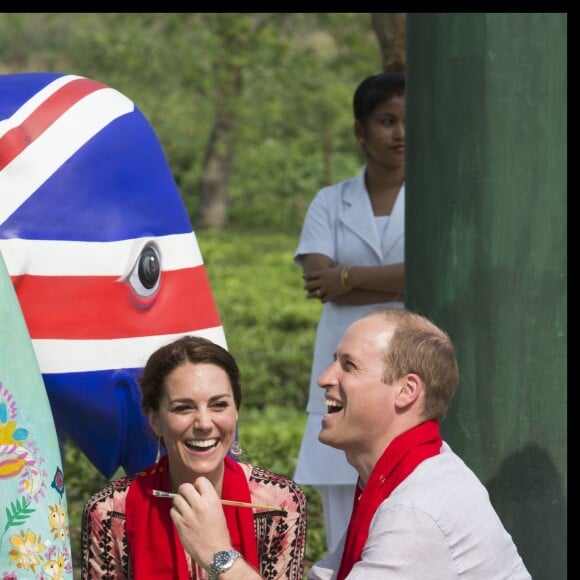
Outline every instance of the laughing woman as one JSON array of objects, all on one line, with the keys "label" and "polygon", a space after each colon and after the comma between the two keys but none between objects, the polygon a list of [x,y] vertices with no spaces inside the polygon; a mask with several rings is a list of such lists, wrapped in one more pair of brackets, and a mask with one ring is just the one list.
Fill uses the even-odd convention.
[{"label": "laughing woman", "polygon": [[239,369],[233,356],[222,347],[201,337],[186,336],[156,350],[146,363],[139,383],[142,394],[142,407],[158,440],[168,452],[154,464],[136,476],[122,477],[110,483],[91,497],[84,509],[82,521],[82,579],[174,579],[183,580],[208,578],[207,569],[194,561],[184,550],[170,515],[172,504],[170,497],[183,483],[193,483],[199,478],[211,482],[222,502],[230,543],[219,548],[208,566],[210,578],[215,578],[242,557],[262,578],[301,580],[303,572],[307,514],[304,492],[293,481],[279,474],[232,459],[239,450],[235,435],[242,394]]}]

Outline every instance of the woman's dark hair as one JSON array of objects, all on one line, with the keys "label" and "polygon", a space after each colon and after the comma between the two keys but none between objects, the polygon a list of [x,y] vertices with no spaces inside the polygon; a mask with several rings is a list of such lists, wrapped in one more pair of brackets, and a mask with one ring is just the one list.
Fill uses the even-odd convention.
[{"label": "woman's dark hair", "polygon": [[354,93],[353,102],[353,110],[355,119],[365,126],[369,118],[378,105],[389,100],[396,95],[403,95],[405,91],[405,79],[404,75],[397,73],[385,73],[369,76],[361,82]]},{"label": "woman's dark hair", "polygon": [[146,415],[149,411],[158,411],[163,393],[164,381],[173,370],[185,363],[189,362],[195,364],[210,364],[222,368],[228,376],[232,387],[235,405],[239,409],[242,397],[240,379],[240,371],[234,358],[226,349],[207,339],[197,336],[184,336],[166,345],[161,347],[151,354],[141,374],[137,381],[142,393],[142,408]]}]

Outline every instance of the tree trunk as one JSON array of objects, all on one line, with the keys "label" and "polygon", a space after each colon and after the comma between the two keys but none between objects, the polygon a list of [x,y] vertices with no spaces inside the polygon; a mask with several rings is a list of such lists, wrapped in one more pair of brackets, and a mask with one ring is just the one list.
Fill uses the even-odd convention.
[{"label": "tree trunk", "polygon": [[[218,106],[216,112],[213,125],[208,143],[203,167],[199,183],[199,190],[200,196],[195,227],[202,228],[222,229],[227,225],[228,217],[229,183],[230,178],[233,152],[234,132],[236,118],[233,112]],[[215,99],[219,102],[224,99]]]},{"label": "tree trunk", "polygon": [[217,82],[216,107],[214,121],[209,140],[199,184],[200,197],[196,222],[196,227],[203,228],[222,229],[227,225],[228,217],[229,185],[235,137],[235,128],[237,118],[235,100],[239,98],[241,91],[241,71],[235,67],[229,67],[223,77],[232,83],[228,86]]},{"label": "tree trunk", "polygon": [[378,40],[383,64],[383,70],[387,71],[404,73],[406,64],[406,13],[372,13],[372,26]]},{"label": "tree trunk", "polygon": [[248,21],[233,14],[218,14],[216,18],[217,34],[220,40],[221,49],[216,59],[215,72],[215,114],[199,183],[199,202],[195,224],[197,228],[223,229],[228,223],[229,184],[233,157],[236,127],[242,91],[242,68],[239,64],[239,56],[247,50],[246,30]]}]

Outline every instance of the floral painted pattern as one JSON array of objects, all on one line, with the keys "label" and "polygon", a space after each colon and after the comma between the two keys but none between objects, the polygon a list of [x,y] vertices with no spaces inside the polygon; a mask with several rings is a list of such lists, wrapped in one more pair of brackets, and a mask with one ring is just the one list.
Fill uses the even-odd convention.
[{"label": "floral painted pattern", "polygon": [[[8,555],[9,570],[2,570],[1,580],[21,579],[26,577],[37,578],[41,580],[62,579],[73,571],[69,547],[68,517],[63,497],[64,486],[54,485],[55,481],[63,482],[61,466],[56,466],[52,478],[45,467],[45,459],[34,440],[33,434],[26,426],[21,424],[15,397],[4,384],[0,381],[0,480],[16,482],[12,488],[2,487],[14,490],[13,497],[4,492],[1,499],[5,520],[0,516],[0,550]],[[50,503],[49,497],[54,497],[54,503]]]}]

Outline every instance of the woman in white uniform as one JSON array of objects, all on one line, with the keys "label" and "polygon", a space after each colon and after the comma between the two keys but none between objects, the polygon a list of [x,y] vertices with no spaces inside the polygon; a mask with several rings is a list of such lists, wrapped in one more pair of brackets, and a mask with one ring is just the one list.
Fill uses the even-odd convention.
[{"label": "woman in white uniform", "polygon": [[403,74],[383,73],[366,78],[356,89],[353,100],[355,136],[367,161],[358,176],[321,189],[311,203],[306,214],[294,259],[303,270],[304,286],[308,299],[318,299],[324,304],[317,329],[307,409],[308,416],[294,479],[299,483],[313,486],[321,491],[328,550],[333,552],[346,530],[352,509],[357,473],[347,462],[343,453],[318,441],[322,417],[326,412],[324,390],[317,386],[318,378],[332,362],[338,341],[348,326],[378,305],[402,309],[404,292],[404,238],[405,212],[404,189],[405,165],[405,80]]}]

